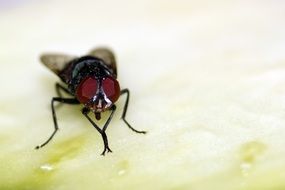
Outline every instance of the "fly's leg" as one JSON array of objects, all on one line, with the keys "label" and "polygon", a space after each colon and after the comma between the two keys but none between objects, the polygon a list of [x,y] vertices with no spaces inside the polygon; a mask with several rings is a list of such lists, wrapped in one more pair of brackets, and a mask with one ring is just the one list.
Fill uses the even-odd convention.
[{"label": "fly's leg", "polygon": [[50,137],[42,144],[38,146],[35,147],[35,149],[37,149],[41,148],[50,142],[58,130],[59,128],[58,129],[57,119],[54,106],[54,102],[58,102],[68,104],[74,105],[79,104],[78,100],[73,98],[68,98],[54,97],[53,99],[52,97],[51,104],[52,114],[54,125],[54,130]]},{"label": "fly's leg", "polygon": [[123,109],[123,113],[121,117],[121,118],[129,128],[133,131],[137,133],[145,134],[148,132],[144,131],[140,131],[135,129],[128,123],[126,119],[125,119],[128,106],[130,93],[128,89],[124,89],[121,91],[121,95],[126,94],[127,94],[127,96],[125,104]]},{"label": "fly's leg", "polygon": [[[62,92],[63,92],[69,95],[73,96],[69,90],[65,87],[60,84],[61,83],[56,83],[55,86],[56,91],[57,95],[61,98],[64,98],[62,94]],[[58,108],[62,106],[61,102],[60,104],[58,104],[57,103],[56,108]]]},{"label": "fly's leg", "polygon": [[108,139],[105,131],[106,131],[107,128],[111,120],[116,109],[116,107],[114,104],[111,108],[111,113],[109,117],[105,123],[102,129],[100,129],[96,123],[88,116],[88,113],[91,111],[86,107],[82,109],[82,113],[89,121],[97,131],[101,134],[104,144],[104,149],[102,153],[101,154],[101,155],[105,155],[106,151],[108,152],[112,152],[112,151],[109,147],[108,143]]},{"label": "fly's leg", "polygon": [[61,93],[61,91],[63,91],[68,94],[73,96],[68,89],[63,86],[59,83],[56,83],[55,86],[57,95],[62,98],[63,97]]}]

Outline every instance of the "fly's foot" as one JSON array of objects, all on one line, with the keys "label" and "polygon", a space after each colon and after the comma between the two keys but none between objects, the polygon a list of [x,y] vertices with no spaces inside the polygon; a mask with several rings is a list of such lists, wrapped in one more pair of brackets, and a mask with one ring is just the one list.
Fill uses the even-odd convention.
[{"label": "fly's foot", "polygon": [[107,150],[107,154],[108,153],[113,151],[107,146],[105,146],[104,149],[104,151],[100,154],[104,156]]}]

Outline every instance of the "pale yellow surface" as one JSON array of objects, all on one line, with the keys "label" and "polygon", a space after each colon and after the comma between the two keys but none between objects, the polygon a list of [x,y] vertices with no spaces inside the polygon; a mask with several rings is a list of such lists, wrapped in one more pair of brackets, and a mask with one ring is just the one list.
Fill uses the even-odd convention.
[{"label": "pale yellow surface", "polygon": [[[167,1],[160,0],[136,1],[49,0],[28,2],[19,6],[0,9],[0,189],[50,189],[54,190],[89,189],[184,190],[260,190],[264,189],[285,190],[285,22],[285,2],[280,0],[202,1],[179,0]],[[115,51],[118,60],[119,78],[122,87],[128,87],[131,91],[131,98],[127,118],[135,128],[149,131],[147,135],[138,135],[129,130],[120,119],[124,99],[119,99],[117,112],[107,131],[113,153],[100,157],[103,147],[101,137],[80,113],[80,106],[63,106],[58,109],[60,131],[49,145],[38,151],[32,149],[44,141],[53,130],[53,125],[49,105],[51,97],[55,96],[54,84],[58,79],[38,62],[39,53],[50,51],[81,55],[98,45],[107,45]]]}]

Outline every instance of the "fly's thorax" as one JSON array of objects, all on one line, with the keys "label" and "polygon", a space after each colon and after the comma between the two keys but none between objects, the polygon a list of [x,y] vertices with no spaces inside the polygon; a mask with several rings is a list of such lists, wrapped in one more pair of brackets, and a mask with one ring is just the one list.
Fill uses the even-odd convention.
[{"label": "fly's thorax", "polygon": [[107,76],[111,76],[116,78],[116,75],[114,75],[112,69],[109,68],[104,61],[98,58],[90,56],[85,56],[73,60],[68,64],[66,66],[59,75],[62,80],[67,84],[70,92],[74,94],[78,86],[86,77],[90,76],[94,76],[97,78],[103,78]]}]

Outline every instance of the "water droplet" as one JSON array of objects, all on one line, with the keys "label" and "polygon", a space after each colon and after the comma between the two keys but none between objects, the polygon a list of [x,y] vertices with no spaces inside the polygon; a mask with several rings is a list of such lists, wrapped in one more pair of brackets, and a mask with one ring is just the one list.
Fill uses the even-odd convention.
[{"label": "water droplet", "polygon": [[122,176],[126,174],[129,167],[129,162],[125,160],[120,162],[117,164],[118,171],[117,169],[117,174],[120,176]]},{"label": "water droplet", "polygon": [[125,174],[127,172],[124,170],[119,170],[118,173],[119,176],[121,176]]},{"label": "water droplet", "polygon": [[46,172],[52,171],[54,168],[49,164],[45,164],[41,166],[40,165],[40,169]]},{"label": "water droplet", "polygon": [[240,166],[241,171],[243,176],[246,177],[248,176],[250,171],[252,167],[253,166],[249,163],[241,163]]},{"label": "water droplet", "polygon": [[240,155],[241,161],[240,166],[241,174],[245,177],[249,176],[250,173],[253,168],[257,158],[263,154],[266,148],[266,145],[260,142],[256,141],[250,141],[252,142],[248,142],[242,145],[240,149]]}]

